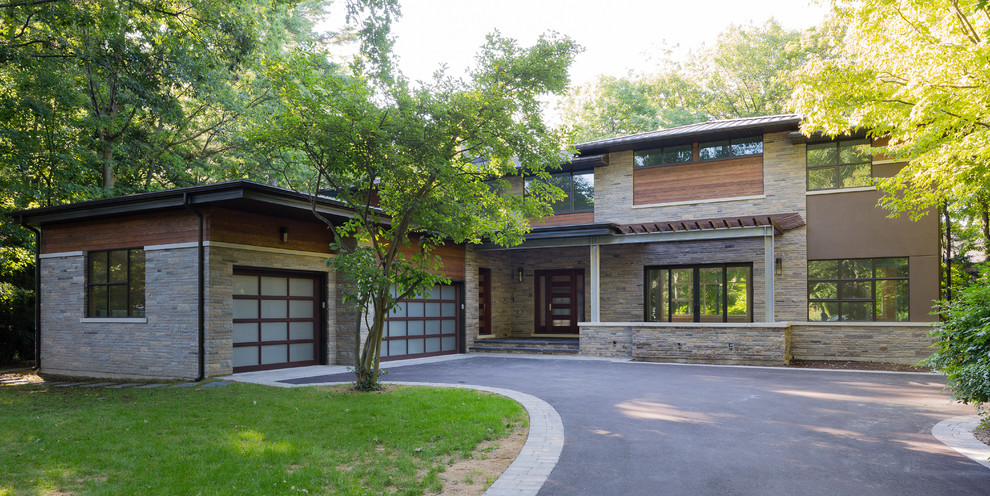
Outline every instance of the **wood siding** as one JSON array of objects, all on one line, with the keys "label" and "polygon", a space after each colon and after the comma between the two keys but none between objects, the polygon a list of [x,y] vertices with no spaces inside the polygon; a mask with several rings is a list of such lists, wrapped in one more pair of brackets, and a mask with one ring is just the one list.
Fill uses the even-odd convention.
[{"label": "wood siding", "polygon": [[[329,245],[332,238],[327,226],[318,220],[305,221],[213,207],[206,210],[209,216],[207,240],[256,246],[323,253],[331,253]],[[279,230],[284,227],[288,230],[288,241],[282,244]]]},{"label": "wood siding", "polygon": [[160,212],[123,217],[108,217],[60,223],[47,224],[43,228],[41,254],[96,250],[116,249],[188,242],[195,242],[198,238],[198,218],[188,210]]},{"label": "wood siding", "polygon": [[[440,272],[445,275],[453,281],[465,281],[465,248],[463,244],[453,244],[449,243],[434,249],[433,253],[442,256],[443,266]],[[417,245],[417,238],[412,236],[412,245],[403,247],[400,252],[404,255],[410,255],[419,249]]]},{"label": "wood siding", "polygon": [[639,169],[633,171],[633,204],[638,205],[690,201],[697,201],[746,196],[762,195],[764,191],[763,180],[763,156],[756,156],[744,158]]},{"label": "wood siding", "polygon": [[594,222],[594,211],[590,212],[568,213],[554,215],[540,221],[531,222],[532,227],[547,226],[562,225],[585,224]]}]

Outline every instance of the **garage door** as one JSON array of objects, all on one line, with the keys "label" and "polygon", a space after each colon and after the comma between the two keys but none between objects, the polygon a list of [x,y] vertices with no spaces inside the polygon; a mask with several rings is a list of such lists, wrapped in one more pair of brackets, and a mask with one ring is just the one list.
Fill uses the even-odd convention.
[{"label": "garage door", "polygon": [[241,272],[235,272],[233,286],[233,372],[239,372],[310,365],[318,364],[319,336],[319,286],[320,276],[311,275]]},{"label": "garage door", "polygon": [[460,324],[460,289],[453,285],[436,285],[429,293],[418,298],[401,300],[388,319],[382,346],[382,360],[389,360],[457,353]]}]

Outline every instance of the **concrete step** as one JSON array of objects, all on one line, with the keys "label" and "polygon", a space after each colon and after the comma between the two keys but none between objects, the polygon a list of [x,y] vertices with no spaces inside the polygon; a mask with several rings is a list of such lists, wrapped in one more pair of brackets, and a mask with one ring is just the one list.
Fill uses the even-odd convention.
[{"label": "concrete step", "polygon": [[469,352],[484,353],[546,354],[574,355],[579,353],[579,340],[575,339],[557,338],[495,338],[493,339],[482,339],[475,341],[474,345],[468,348]]}]

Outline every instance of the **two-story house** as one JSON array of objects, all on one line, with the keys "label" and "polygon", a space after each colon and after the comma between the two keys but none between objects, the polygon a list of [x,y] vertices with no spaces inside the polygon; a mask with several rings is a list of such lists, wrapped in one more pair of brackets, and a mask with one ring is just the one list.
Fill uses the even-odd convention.
[{"label": "two-story house", "polygon": [[[581,144],[579,155],[551,178],[567,194],[550,217],[537,224],[520,247],[450,246],[444,250],[445,272],[453,282],[400,305],[389,318],[382,356],[393,359],[466,352],[505,339],[576,339],[581,355],[714,363],[783,363],[791,359],[840,359],[914,363],[928,354],[932,302],[939,296],[938,222],[933,214],[917,222],[890,218],[876,204],[881,195],[872,185],[872,178],[896,172],[898,165],[874,157],[868,139],[809,139],[798,133],[799,117],[788,115],[710,122]],[[21,223],[39,228],[38,258],[40,286],[39,364],[43,372],[98,376],[199,377],[270,368],[353,363],[356,313],[342,305],[335,274],[326,268],[330,235],[311,213],[311,196],[250,182],[232,182],[12,213]],[[315,204],[324,216],[339,220],[351,215],[341,203],[321,196]],[[532,178],[513,177],[514,193],[523,195]]]}]

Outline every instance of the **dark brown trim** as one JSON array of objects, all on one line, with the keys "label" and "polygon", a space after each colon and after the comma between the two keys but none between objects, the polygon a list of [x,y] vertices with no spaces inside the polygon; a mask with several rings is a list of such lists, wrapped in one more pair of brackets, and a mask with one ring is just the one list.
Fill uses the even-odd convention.
[{"label": "dark brown trim", "polygon": [[479,328],[479,335],[492,335],[491,292],[491,268],[479,268]]}]

